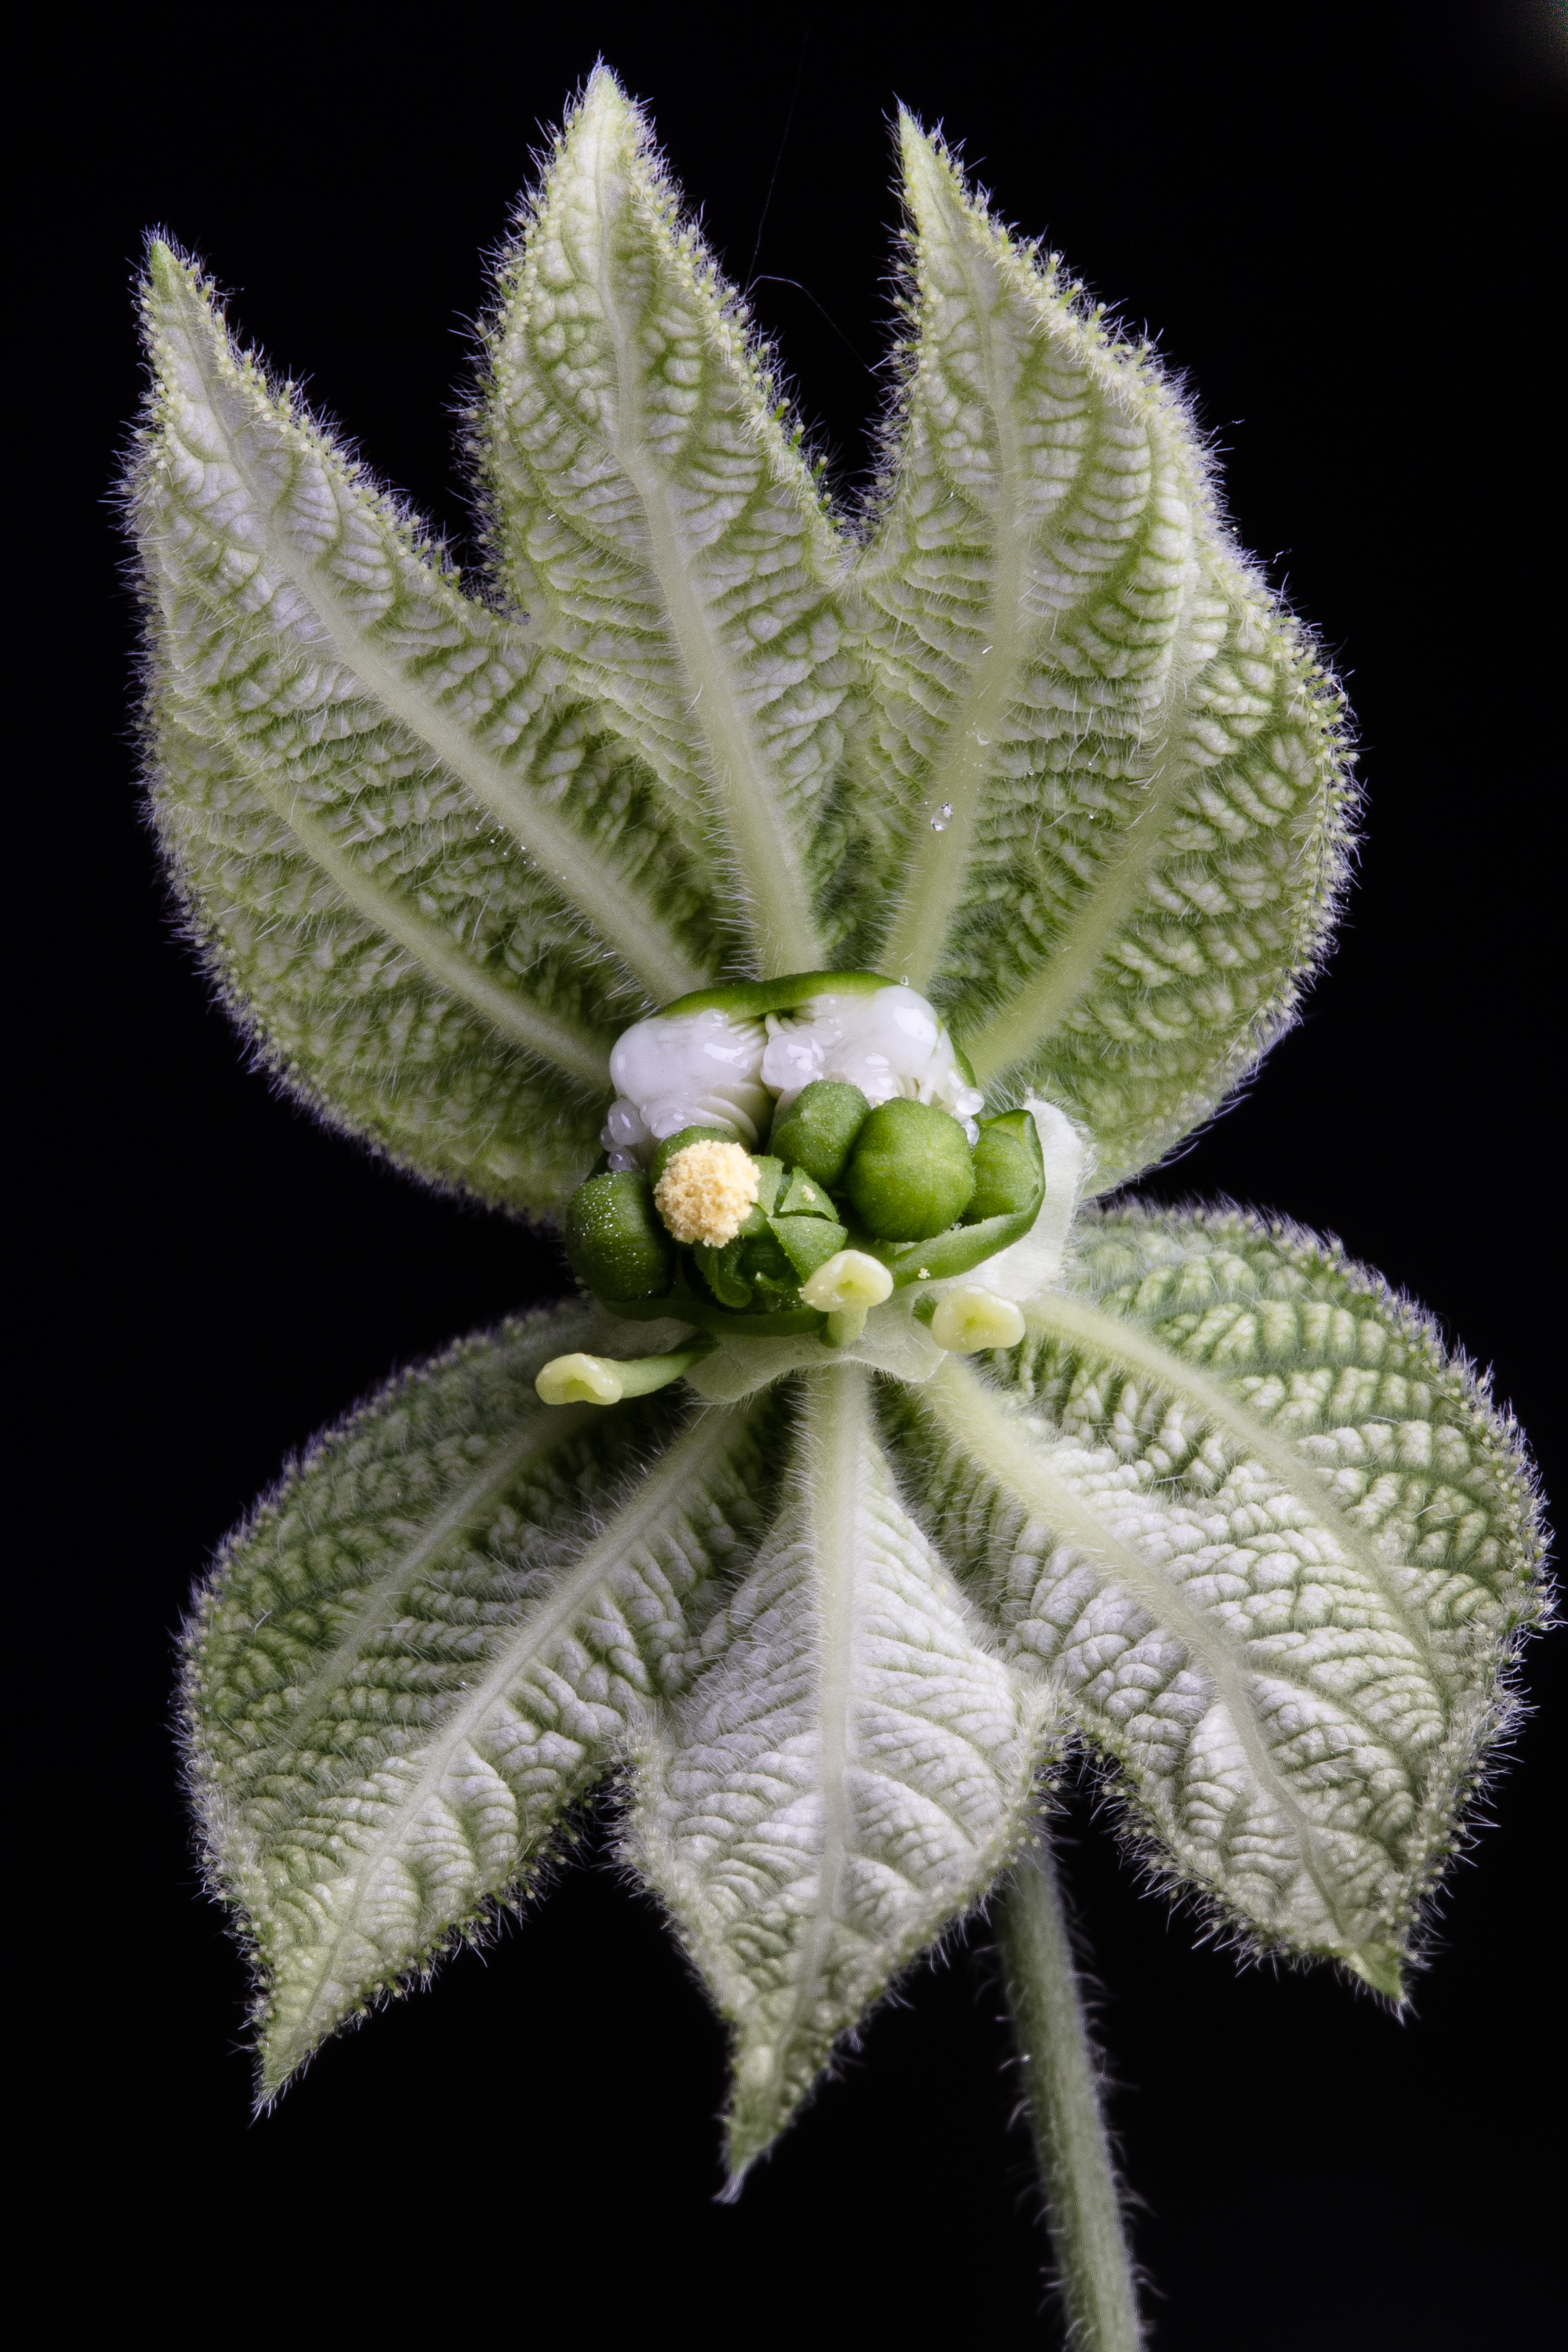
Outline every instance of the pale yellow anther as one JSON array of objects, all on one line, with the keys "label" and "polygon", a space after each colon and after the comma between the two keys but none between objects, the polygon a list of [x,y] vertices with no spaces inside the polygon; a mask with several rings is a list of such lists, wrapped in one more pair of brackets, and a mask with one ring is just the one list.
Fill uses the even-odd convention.
[{"label": "pale yellow anther", "polygon": [[931,1322],[931,1337],[942,1349],[965,1355],[989,1349],[1012,1348],[1024,1339],[1026,1327],[1024,1316],[1016,1305],[980,1287],[970,1286],[948,1294],[938,1303]]},{"label": "pale yellow anther", "polygon": [[893,1287],[891,1273],[879,1261],[867,1254],[850,1249],[838,1252],[817,1267],[802,1286],[801,1296],[808,1307],[830,1313],[843,1309],[867,1309],[888,1299]]},{"label": "pale yellow anther", "polygon": [[573,1353],[552,1360],[536,1375],[536,1391],[546,1404],[554,1406],[579,1403],[607,1405],[620,1402],[625,1392],[620,1367],[614,1361],[584,1353]]},{"label": "pale yellow anther", "polygon": [[758,1199],[759,1173],[755,1163],[741,1144],[707,1139],[691,1144],[672,1155],[655,1189],[655,1201],[665,1224],[677,1241],[721,1247],[735,1237]]}]

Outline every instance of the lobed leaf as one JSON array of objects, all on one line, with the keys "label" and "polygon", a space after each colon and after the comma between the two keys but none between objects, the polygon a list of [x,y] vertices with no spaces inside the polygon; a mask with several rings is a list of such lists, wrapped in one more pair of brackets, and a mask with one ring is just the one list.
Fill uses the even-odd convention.
[{"label": "lobed leaf", "polygon": [[866,1371],[850,1365],[805,1381],[791,1491],[750,1572],[703,1636],[701,1672],[649,1727],[631,1850],[669,1909],[736,2036],[730,2137],[733,2185],[787,2123],[844,2032],[853,2027],[892,1975],[985,1889],[1019,1843],[1045,1738],[1044,1700],[1004,1664],[944,1564],[905,1508],[871,1424]]},{"label": "lobed leaf", "polygon": [[314,1103],[415,1170],[517,1208],[554,1207],[592,1164],[614,1034],[648,1004],[708,978],[714,915],[705,883],[686,860],[652,774],[523,631],[464,594],[450,567],[300,407],[234,346],[197,271],[156,242],[150,252],[143,312],[155,382],[132,495],[148,588],[149,723],[158,829],[215,971],[269,1062]]},{"label": "lobed leaf", "polygon": [[532,1382],[551,1357],[581,1349],[605,1353],[614,1329],[598,1311],[575,1306],[519,1319],[402,1377],[315,1446],[226,1546],[186,1632],[187,1747],[216,1886],[238,1909],[258,1970],[261,2092],[270,2096],[334,2028],[426,1967],[443,1944],[526,1888],[572,1803],[634,1745],[647,1707],[683,1688],[716,1572],[744,1542],[768,1494],[764,1401],[680,1417],[665,1396],[604,1411],[543,1406]]},{"label": "lobed leaf", "polygon": [[901,1392],[900,1462],[1016,1657],[1046,1676],[1092,1745],[1110,1759],[1165,1872],[1209,1897],[1254,1944],[1338,1958],[1380,1990],[1397,1996],[1422,1904],[1447,1852],[1488,1746],[1509,1719],[1507,1667],[1523,1630],[1539,1618],[1541,1537],[1525,1466],[1512,1433],[1464,1365],[1446,1358],[1433,1328],[1330,1244],[1237,1212],[1173,1213],[1126,1209],[1087,1218],[1077,1281],[1028,1306],[1029,1337],[985,1377],[951,1360],[924,1390]]},{"label": "lobed leaf", "polygon": [[859,566],[876,716],[869,748],[879,793],[900,810],[910,842],[908,870],[879,961],[943,1004],[981,1081],[999,1096],[1034,1087],[1071,1112],[1092,1134],[1106,1187],[1155,1158],[1206,1115],[1283,1026],[1322,947],[1344,867],[1350,801],[1337,690],[1219,529],[1203,457],[1180,404],[1144,352],[1115,342],[1057,268],[1015,243],[966,193],[952,163],[906,115],[902,124],[916,330],[878,527]]},{"label": "lobed leaf", "polygon": [[510,597],[528,609],[575,688],[601,703],[665,788],[688,845],[728,882],[724,952],[769,976],[824,962],[813,879],[823,865],[822,821],[843,750],[845,707],[856,677],[836,595],[845,554],[798,446],[782,429],[783,406],[738,306],[658,166],[646,121],[601,67],[567,124],[518,246],[502,268],[500,308],[489,331],[478,445],[499,563]]}]

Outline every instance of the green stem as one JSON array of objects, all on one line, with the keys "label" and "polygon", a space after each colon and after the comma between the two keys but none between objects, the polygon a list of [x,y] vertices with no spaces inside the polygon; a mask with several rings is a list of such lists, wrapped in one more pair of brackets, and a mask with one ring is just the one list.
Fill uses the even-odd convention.
[{"label": "green stem", "polygon": [[1137,2352],[1142,2339],[1110,2148],[1100,2104],[1095,2063],[1052,1854],[1043,1829],[1020,1863],[1002,1911],[1000,1938],[1009,1999],[1026,2075],[1029,2111],[1074,2352]]}]

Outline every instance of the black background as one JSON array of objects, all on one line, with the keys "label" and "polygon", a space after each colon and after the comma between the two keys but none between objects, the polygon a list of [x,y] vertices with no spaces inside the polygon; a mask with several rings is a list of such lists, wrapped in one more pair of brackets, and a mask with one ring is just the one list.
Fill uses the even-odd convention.
[{"label": "black background", "polygon": [[[1363,871],[1329,974],[1247,1096],[1147,1189],[1164,1199],[1226,1193],[1330,1230],[1444,1318],[1553,1460],[1547,1335],[1562,1319],[1549,1160],[1559,1083],[1548,994],[1562,927],[1560,568],[1563,392],[1549,207],[1562,152],[1565,42],[1540,8],[954,8],[940,36],[909,11],[575,9],[562,20],[486,6],[406,18],[176,9],[91,37],[65,18],[23,64],[12,135],[42,134],[9,242],[37,520],[17,557],[43,592],[41,644],[16,684],[47,721],[12,782],[37,946],[20,983],[38,1106],[15,1150],[42,1180],[16,1257],[43,1279],[12,1349],[40,1423],[13,1469],[40,1507],[13,1590],[43,1604],[16,1666],[40,1712],[23,1753],[23,1832],[42,1832],[9,2018],[13,2053],[38,2063],[50,2339],[101,2292],[172,2336],[458,2324],[595,2342],[647,2326],[740,2342],[1037,2338],[1043,2250],[984,1923],[914,1974],[733,2210],[716,2205],[723,2042],[649,1904],[617,1877],[602,1822],[529,1920],[327,2051],[269,2120],[249,2120],[241,1965],[197,1885],[168,1730],[175,1626],[204,1557],[285,1455],[393,1368],[563,1284],[550,1239],[419,1192],[268,1092],[176,940],[135,800],[128,705],[133,621],[108,491],[138,381],[129,284],[142,230],[162,221],[234,290],[234,316],[463,551],[469,537],[451,412],[492,248],[544,132],[599,49],[651,105],[673,169],[789,362],[837,484],[854,492],[884,383],[893,100],[946,125],[1007,216],[1051,242],[1189,381],[1224,460],[1235,522],[1342,666],[1359,713],[1368,802]],[[1149,1895],[1083,1790],[1071,1801],[1067,1861],[1097,1972],[1158,2344],[1171,2352],[1543,2344],[1552,2238],[1563,1660],[1552,1643],[1530,1656],[1528,1721],[1403,2023],[1324,1972],[1242,1971]]]}]

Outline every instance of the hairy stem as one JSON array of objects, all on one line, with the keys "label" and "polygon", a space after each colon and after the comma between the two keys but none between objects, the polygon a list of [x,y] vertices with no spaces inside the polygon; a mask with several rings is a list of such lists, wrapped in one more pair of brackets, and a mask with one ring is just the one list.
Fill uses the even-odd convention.
[{"label": "hairy stem", "polygon": [[1020,1863],[1001,1914],[1001,1942],[1009,2000],[1024,2064],[1032,2126],[1074,2352],[1137,2352],[1142,2339],[1107,2135],[1100,2110],[1094,2057],[1074,1966],[1069,1936],[1049,1845],[1043,1830]]}]

